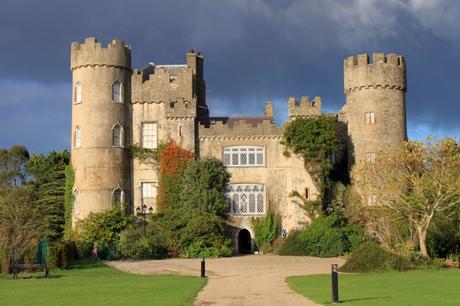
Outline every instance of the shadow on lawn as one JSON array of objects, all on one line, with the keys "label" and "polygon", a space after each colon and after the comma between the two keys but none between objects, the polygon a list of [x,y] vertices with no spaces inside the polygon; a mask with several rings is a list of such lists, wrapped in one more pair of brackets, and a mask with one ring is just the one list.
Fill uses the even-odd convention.
[{"label": "shadow on lawn", "polygon": [[349,302],[362,301],[370,300],[383,299],[389,299],[392,297],[390,296],[383,296],[379,297],[374,297],[356,298],[350,299],[340,300],[340,303],[345,303]]},{"label": "shadow on lawn", "polygon": [[70,268],[71,269],[88,269],[104,267],[105,266],[102,262],[94,260],[83,259],[73,262]]}]

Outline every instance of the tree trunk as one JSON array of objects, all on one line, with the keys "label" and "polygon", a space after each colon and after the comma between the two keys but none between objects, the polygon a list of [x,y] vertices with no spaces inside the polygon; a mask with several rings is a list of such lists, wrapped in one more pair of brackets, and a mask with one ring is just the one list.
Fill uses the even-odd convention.
[{"label": "tree trunk", "polygon": [[423,257],[429,258],[429,256],[426,245],[427,229],[423,228],[417,227],[417,231],[418,235],[419,243],[420,250]]},{"label": "tree trunk", "polygon": [[1,253],[1,266],[0,273],[8,274],[9,272],[9,268],[10,266],[8,252],[7,250],[2,250]]}]

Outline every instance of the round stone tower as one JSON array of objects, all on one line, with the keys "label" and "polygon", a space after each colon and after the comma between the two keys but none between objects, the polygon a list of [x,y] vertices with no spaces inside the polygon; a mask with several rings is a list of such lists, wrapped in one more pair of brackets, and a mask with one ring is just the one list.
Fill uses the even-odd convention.
[{"label": "round stone tower", "polygon": [[382,151],[389,146],[396,146],[407,139],[406,126],[405,96],[406,88],[406,70],[404,57],[400,55],[378,53],[374,53],[371,62],[367,54],[348,57],[344,62],[344,84],[346,99],[346,103],[340,115],[341,120],[346,123],[348,132],[348,155],[349,165],[361,160],[373,160],[381,149]]},{"label": "round stone tower", "polygon": [[86,38],[84,43],[73,42],[71,46],[72,96],[72,143],[71,158],[73,167],[75,171],[73,221],[84,218],[91,212],[96,212],[105,210],[120,202],[128,202],[130,193],[129,174],[129,160],[126,148],[126,141],[128,133],[128,108],[130,97],[131,53],[130,47],[115,39],[105,48],[94,38]]}]

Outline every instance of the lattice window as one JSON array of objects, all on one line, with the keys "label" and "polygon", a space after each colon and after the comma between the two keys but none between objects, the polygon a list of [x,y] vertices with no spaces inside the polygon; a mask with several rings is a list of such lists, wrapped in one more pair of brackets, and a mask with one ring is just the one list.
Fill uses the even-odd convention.
[{"label": "lattice window", "polygon": [[226,191],[226,196],[230,203],[229,214],[261,214],[265,213],[265,197],[264,186],[259,184],[232,184]]},{"label": "lattice window", "polygon": [[153,149],[157,147],[157,123],[153,122],[145,122],[143,123],[142,124],[142,145],[144,148],[148,148]]},{"label": "lattice window", "polygon": [[234,167],[256,167],[265,165],[265,152],[263,147],[246,146],[248,147],[225,147],[223,150],[223,155],[222,159],[225,166]]}]

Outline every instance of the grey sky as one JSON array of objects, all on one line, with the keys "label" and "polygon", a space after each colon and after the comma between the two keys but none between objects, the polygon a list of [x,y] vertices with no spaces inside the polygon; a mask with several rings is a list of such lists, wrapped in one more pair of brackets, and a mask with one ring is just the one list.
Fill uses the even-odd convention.
[{"label": "grey sky", "polygon": [[128,1],[114,0],[83,1],[45,0],[41,1],[1,0],[0,7],[0,147],[7,147],[16,143],[24,144],[34,152],[44,152],[68,148],[70,132],[70,89],[69,50],[71,41],[83,41],[86,36],[95,36],[106,45],[112,38],[118,38],[133,46],[133,66],[142,67],[148,62],[163,63],[184,63],[186,50],[193,48],[204,53],[209,106],[213,115],[261,114],[265,99],[272,99],[278,124],[286,119],[288,95],[322,96],[325,111],[338,111],[344,102],[342,60],[349,55],[376,51],[400,53],[406,57],[408,68],[408,88],[407,101],[409,137],[421,138],[428,133],[443,136],[450,135],[460,137],[460,100],[458,71],[460,67],[460,0],[348,0],[289,1],[261,0]]}]

